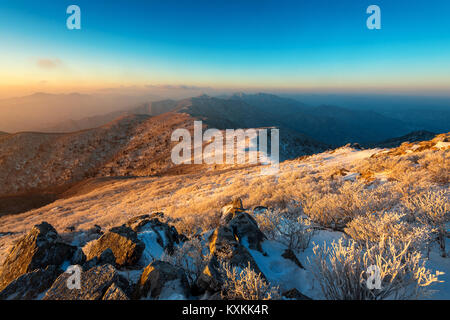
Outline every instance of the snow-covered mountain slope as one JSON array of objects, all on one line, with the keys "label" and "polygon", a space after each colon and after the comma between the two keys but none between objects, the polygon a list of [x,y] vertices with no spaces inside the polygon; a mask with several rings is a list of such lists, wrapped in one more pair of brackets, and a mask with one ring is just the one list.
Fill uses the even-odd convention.
[{"label": "snow-covered mountain slope", "polygon": [[[168,175],[148,177],[125,177],[93,178],[89,184],[84,184],[85,191],[68,194],[66,199],[61,199],[44,207],[18,215],[2,217],[0,221],[0,232],[22,233],[40,220],[47,220],[62,232],[67,226],[74,225],[84,229],[94,223],[107,226],[133,216],[159,210],[174,216],[197,215],[206,216],[215,214],[224,202],[236,195],[242,196],[249,207],[258,205],[273,206],[282,206],[302,200],[302,193],[313,191],[319,195],[329,193],[332,187],[346,183],[360,186],[366,184],[372,188],[397,186],[403,188],[404,179],[413,179],[414,175],[421,178],[415,181],[415,186],[419,188],[422,182],[432,188],[448,188],[449,144],[449,133],[428,142],[428,147],[404,149],[372,149],[362,150],[345,147],[281,163],[279,174],[272,176],[261,176],[260,166],[237,168],[230,170],[211,170],[187,172],[180,175]],[[413,161],[407,175],[403,172],[407,161]],[[441,166],[442,171],[436,171],[435,166]],[[1,237],[3,242],[9,237]]]}]

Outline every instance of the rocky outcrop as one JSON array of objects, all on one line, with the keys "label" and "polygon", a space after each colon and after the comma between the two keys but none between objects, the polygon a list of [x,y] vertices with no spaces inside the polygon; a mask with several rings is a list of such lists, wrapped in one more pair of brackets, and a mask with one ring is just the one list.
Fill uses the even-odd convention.
[{"label": "rocky outcrop", "polygon": [[[64,244],[52,226],[46,223],[34,227],[26,236],[19,240],[5,262],[4,279],[12,279],[0,295],[0,299],[37,299],[43,296],[45,300],[107,300],[150,299],[188,299],[192,294],[200,295],[206,292],[205,298],[220,299],[224,283],[222,263],[227,263],[230,267],[249,268],[264,276],[247,248],[262,251],[261,244],[265,239],[254,218],[243,208],[241,199],[235,199],[233,203],[222,210],[223,215],[222,223],[205,238],[201,237],[208,247],[211,255],[205,267],[194,283],[190,283],[183,269],[167,262],[158,260],[164,249],[167,254],[172,254],[182,238],[164,215],[160,213],[135,217],[122,226],[112,228],[83,249]],[[81,288],[72,288],[74,274],[63,272],[62,264],[79,266]],[[132,276],[133,285],[120,275],[116,268],[135,269],[142,269],[139,280]],[[147,250],[151,259],[145,259]]]},{"label": "rocky outcrop", "polygon": [[62,271],[57,266],[51,265],[44,269],[38,269],[28,273],[22,275],[10,283],[4,290],[0,292],[0,300],[30,300],[35,299],[46,290],[51,286],[54,281]]},{"label": "rocky outcrop", "polygon": [[128,296],[125,293],[121,288],[116,285],[116,283],[113,283],[107,290],[102,299],[103,300],[129,300]]},{"label": "rocky outcrop", "polygon": [[189,292],[189,284],[186,276],[183,270],[163,261],[154,261],[145,268],[138,283],[135,296],[138,298],[146,297],[159,298],[164,289],[167,288],[173,290],[173,287],[177,287],[179,292],[175,292],[188,298]]},{"label": "rocky outcrop", "polygon": [[144,215],[133,218],[128,221],[126,225],[136,232],[139,232],[151,230],[155,233],[158,244],[169,254],[173,254],[175,245],[180,242],[180,236],[177,231],[175,227],[171,226],[167,223],[161,221],[160,219],[164,218],[163,213],[158,212],[150,215]]},{"label": "rocky outcrop", "polygon": [[256,221],[244,210],[241,198],[235,198],[232,203],[222,208],[222,213],[220,225],[209,237],[209,249],[212,256],[207,265],[196,281],[196,288],[200,291],[216,292],[221,289],[223,282],[220,270],[220,261],[229,263],[231,267],[235,267],[244,268],[249,267],[256,272],[261,274],[264,279],[265,277],[248,250],[243,244],[243,239],[247,243],[250,249],[262,251],[261,243],[265,238],[264,234],[260,231]]},{"label": "rocky outcrop", "polygon": [[220,223],[221,225],[225,225],[230,222],[229,221],[235,217],[237,213],[244,212],[245,212],[245,209],[243,208],[242,201],[240,198],[235,198],[231,203],[225,206],[221,209],[221,214]]},{"label": "rocky outcrop", "polygon": [[85,263],[86,261],[86,256],[81,248],[77,248],[73,255],[71,259],[71,265],[81,265]]},{"label": "rocky outcrop", "polygon": [[[233,267],[245,268],[249,267],[256,272],[261,274],[265,278],[254,259],[246,248],[240,243],[240,239],[244,238],[242,232],[249,231],[254,231],[255,225],[245,217],[244,219],[240,219],[241,215],[247,213],[240,212],[226,225],[220,226],[213,232],[209,238],[209,249],[212,256],[207,265],[196,281],[197,288],[201,291],[215,292],[221,289],[223,282],[222,276],[220,270],[220,261],[228,262]],[[256,245],[257,238],[250,237],[249,243],[254,240]],[[240,221],[244,221],[242,226],[238,225]],[[256,226],[257,231],[261,232],[257,226]],[[240,234],[242,238],[238,238]]]},{"label": "rocky outcrop", "polygon": [[[119,227],[115,227],[111,229],[103,235],[91,245],[87,254],[87,260],[91,260],[96,258],[101,261],[112,262],[112,254],[114,257],[114,263],[117,267],[134,266],[139,260],[145,247],[144,243],[138,239],[136,231],[124,225]],[[109,249],[111,252],[104,252]]]},{"label": "rocky outcrop", "polygon": [[38,269],[44,269],[49,266],[58,266],[66,261],[70,261],[77,248],[64,243],[54,228],[46,222],[42,223],[33,227],[30,232],[20,239],[18,241],[7,257],[0,272],[0,290],[2,290],[20,276]]},{"label": "rocky outcrop", "polygon": [[235,198],[232,203],[223,207],[221,211],[220,226],[227,226],[232,229],[234,236],[237,237],[238,241],[241,241],[245,238],[248,242],[249,248],[263,252],[262,251],[261,244],[266,238],[264,234],[260,230],[254,218],[243,208],[242,201],[240,198]]},{"label": "rocky outcrop", "polygon": [[116,290],[116,286],[120,288],[125,293],[129,288],[128,281],[119,275],[114,267],[106,264],[92,268],[86,271],[81,272],[80,289],[68,287],[69,277],[74,276],[68,273],[64,273],[59,276],[48,291],[44,297],[44,300],[101,300],[108,293],[107,297],[111,298],[113,293],[116,291],[116,294],[121,295],[121,293]]},{"label": "rocky outcrop", "polygon": [[262,248],[261,244],[266,238],[259,228],[257,223],[253,217],[249,214],[245,212],[239,212],[229,221],[228,225],[233,231],[234,235],[236,236],[239,241],[246,240],[250,249],[257,250],[262,252]]}]

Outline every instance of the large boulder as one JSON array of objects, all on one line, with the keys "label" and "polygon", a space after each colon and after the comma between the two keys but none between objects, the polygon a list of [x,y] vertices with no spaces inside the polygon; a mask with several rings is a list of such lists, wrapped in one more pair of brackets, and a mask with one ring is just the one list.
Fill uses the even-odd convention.
[{"label": "large boulder", "polygon": [[51,265],[44,269],[38,269],[28,273],[22,275],[10,283],[4,290],[0,292],[0,300],[28,300],[37,299],[39,296],[41,294],[50,287],[55,280],[62,271],[57,266]]},{"label": "large boulder", "polygon": [[230,227],[226,226],[220,226],[213,232],[209,238],[209,247],[211,255],[211,259],[210,260],[196,281],[197,290],[203,291],[216,292],[222,287],[223,283],[221,272],[221,267],[220,262],[226,262],[232,267],[237,267],[242,269],[248,267],[256,272],[261,274],[264,279],[265,277],[263,273],[262,273],[257,264],[247,249],[240,243],[238,238]]},{"label": "large boulder", "polygon": [[221,209],[221,213],[220,224],[224,225],[228,224],[230,220],[234,218],[236,214],[241,212],[245,212],[245,209],[243,208],[242,201],[240,198],[235,198],[230,204],[226,205]]},{"label": "large boulder", "polygon": [[239,198],[235,198],[232,203],[224,206],[221,210],[220,226],[227,226],[233,230],[233,234],[238,238],[241,243],[244,238],[248,241],[249,248],[263,252],[262,251],[261,243],[266,239],[265,235],[260,230],[256,221],[243,207],[242,200]]},{"label": "large boulder", "polygon": [[126,225],[136,232],[140,232],[151,231],[155,233],[158,244],[168,253],[171,254],[174,252],[175,245],[180,242],[180,237],[175,227],[168,224],[159,220],[158,218],[162,218],[165,216],[161,213],[155,213],[151,215],[144,215],[132,218],[128,221]]},{"label": "large boulder", "polygon": [[[68,282],[73,275],[65,272],[58,277],[46,294],[43,299],[46,300],[100,300],[104,298],[106,293],[108,293],[107,298],[111,299],[112,294],[109,290],[113,284],[120,288],[124,292],[129,290],[129,286],[128,281],[119,275],[113,266],[105,264],[100,266],[94,267],[86,271],[81,272],[80,289],[75,288],[71,288],[68,286]],[[116,291],[114,286],[111,290]]]},{"label": "large boulder", "polygon": [[128,296],[126,294],[120,287],[115,284],[117,283],[113,283],[107,290],[102,299],[103,300],[129,300]]},{"label": "large boulder", "polygon": [[38,269],[44,269],[49,266],[53,265],[58,266],[66,261],[70,261],[77,248],[65,243],[64,243],[54,228],[46,222],[42,223],[33,227],[30,232],[20,239],[17,242],[7,257],[0,272],[0,290],[2,290],[20,276]]},{"label": "large boulder", "polygon": [[148,265],[143,271],[136,289],[136,298],[144,298],[149,297],[154,298],[167,299],[174,295],[181,296],[187,298],[189,294],[189,284],[186,276],[183,270],[172,265],[166,262],[157,260]]},{"label": "large boulder", "polygon": [[266,238],[263,232],[259,228],[257,223],[253,217],[249,214],[245,212],[239,212],[229,221],[228,225],[233,231],[234,235],[242,242],[243,238],[247,241],[249,248],[255,250],[262,252],[262,248],[261,244]]},{"label": "large boulder", "polygon": [[117,267],[134,266],[139,260],[145,247],[144,243],[138,239],[136,231],[124,225],[119,227],[115,227],[111,229],[91,244],[86,255],[88,261],[96,258],[100,260],[105,260],[105,258],[110,256],[110,252],[104,253],[106,250],[110,249],[115,259],[115,264]]}]

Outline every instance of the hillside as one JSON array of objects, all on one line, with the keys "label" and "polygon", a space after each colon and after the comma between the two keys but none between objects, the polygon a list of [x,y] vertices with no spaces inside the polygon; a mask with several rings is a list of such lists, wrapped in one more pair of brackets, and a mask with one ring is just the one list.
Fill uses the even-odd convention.
[{"label": "hillside", "polygon": [[[146,176],[182,174],[191,171],[201,171],[208,170],[207,165],[183,166],[175,167],[171,159],[171,151],[176,142],[171,141],[172,132],[180,128],[187,128],[192,132],[195,119],[205,119],[205,125],[217,125],[222,116],[230,116],[231,120],[226,124],[234,128],[239,128],[239,113],[232,117],[234,109],[212,105],[209,97],[206,105],[202,105],[202,98],[185,100],[176,105],[178,112],[168,112],[152,116],[143,114],[123,116],[100,127],[67,133],[24,132],[1,136],[0,141],[0,199],[0,215],[21,212],[44,205],[61,197],[64,192],[74,184],[92,177],[119,177]],[[290,130],[283,129],[280,138],[280,159],[285,160],[324,151],[328,146]],[[140,113],[163,113],[172,102],[141,106]],[[211,166],[215,170],[225,170],[229,165]],[[248,122],[249,127],[257,122]],[[222,112],[232,112],[224,115]],[[195,104],[188,104],[193,100]],[[200,113],[193,112],[198,109]]]},{"label": "hillside", "polygon": [[[250,167],[233,170],[195,172],[157,177],[94,178],[78,186],[77,190],[44,207],[17,215],[4,216],[0,221],[0,264],[18,240],[29,232],[34,225],[46,221],[52,225],[66,243],[81,248],[88,256],[99,250],[97,225],[109,236],[124,223],[132,227],[144,247],[141,258],[124,265],[118,262],[114,270],[127,276],[127,285],[121,287],[125,293],[136,286],[145,267],[155,258],[179,266],[177,261],[188,253],[199,259],[199,271],[188,264],[183,267],[189,278],[181,287],[154,297],[158,299],[208,299],[210,295],[200,295],[188,288],[195,283],[209,285],[198,280],[210,258],[201,258],[195,250],[199,246],[213,253],[219,241],[229,242],[241,251],[234,261],[262,273],[271,286],[277,286],[284,296],[291,289],[298,293],[293,298],[331,299],[340,294],[354,294],[339,285],[349,277],[360,276],[359,272],[369,266],[357,259],[359,250],[379,250],[385,240],[392,244],[389,250],[378,253],[383,259],[377,260],[389,274],[399,271],[400,288],[409,288],[412,272],[419,272],[421,280],[430,282],[417,290],[432,289],[431,299],[450,299],[448,251],[448,226],[443,234],[445,246],[429,228],[436,225],[430,217],[441,217],[438,227],[449,222],[449,171],[450,133],[436,136],[433,140],[405,144],[397,148],[387,149],[355,149],[348,146],[303,158],[282,162],[277,176],[263,176],[259,174],[260,167]],[[347,269],[340,271],[328,263],[327,256],[341,253]],[[159,232],[176,232],[182,236],[178,243],[157,240]],[[241,197],[243,204],[227,221],[230,206],[221,208],[236,197]],[[239,235],[230,240],[220,229],[231,225]],[[235,215],[243,219],[254,219],[258,224],[236,224]],[[387,262],[398,252],[400,270]],[[335,272],[337,279],[325,283],[328,270]],[[415,298],[414,291],[407,289],[400,297]],[[17,264],[12,255],[7,262],[8,268]],[[47,297],[53,294],[66,295],[53,289],[46,293]],[[290,241],[289,234],[299,237],[295,245]],[[347,241],[356,241],[360,246],[346,246]],[[168,248],[169,244],[175,251],[171,254],[164,254]],[[436,283],[435,271],[446,272],[436,275],[442,282]],[[383,280],[384,287],[390,283],[387,275]],[[294,229],[279,229],[280,223]],[[94,267],[99,268],[103,265],[100,260]],[[332,246],[337,251],[325,251]],[[268,239],[260,239],[260,232]],[[336,289],[332,294],[326,288]],[[285,253],[288,249],[295,253]]]},{"label": "hillside", "polygon": [[[166,170],[161,161],[157,159],[157,155],[168,162],[170,153],[168,146],[171,132],[176,128],[191,124],[183,123],[189,118],[185,115],[166,114],[165,116],[152,118],[144,115],[138,115],[124,116],[98,128],[69,133],[48,133],[24,132],[9,135],[0,140],[0,165],[2,169],[0,173],[1,186],[0,191],[1,195],[11,194],[55,187],[78,181],[91,176],[100,175],[106,175],[149,174],[152,170],[152,166],[158,170]],[[162,156],[165,151],[166,157]]]}]

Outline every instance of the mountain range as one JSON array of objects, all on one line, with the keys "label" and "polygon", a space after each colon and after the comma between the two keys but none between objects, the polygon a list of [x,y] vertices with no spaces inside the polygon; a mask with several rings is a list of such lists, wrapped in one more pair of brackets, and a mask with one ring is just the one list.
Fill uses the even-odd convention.
[{"label": "mountain range", "polygon": [[314,140],[335,147],[350,143],[357,142],[363,144],[374,143],[401,136],[417,130],[424,130],[433,131],[413,123],[386,116],[371,110],[351,109],[332,105],[308,106],[294,99],[264,93],[252,94],[236,93],[236,94],[214,97],[205,95],[181,100],[167,100],[147,102],[111,112],[103,113],[74,120],[67,120],[51,125],[43,126],[36,131],[49,132],[70,132],[98,127],[103,125],[121,116],[135,114],[143,114],[153,116],[172,111],[180,112],[182,110],[190,115],[204,119],[210,127],[214,127],[219,129],[240,127],[245,128],[250,128],[266,126],[276,126],[309,137]]},{"label": "mountain range", "polygon": [[[35,207],[59,197],[73,185],[90,178],[175,175],[184,174],[191,171],[228,170],[229,167],[199,165],[193,166],[174,166],[171,160],[171,151],[175,143],[170,139],[174,129],[185,128],[192,132],[194,120],[202,120],[205,127],[218,129],[259,128],[276,127],[280,129],[280,161],[322,152],[349,143],[357,142],[364,146],[377,147],[390,147],[398,145],[405,141],[417,141],[429,139],[434,133],[421,132],[409,134],[414,128],[411,124],[387,117],[369,110],[354,110],[333,106],[311,107],[292,99],[264,93],[256,94],[235,93],[231,95],[215,97],[205,95],[179,100],[165,100],[141,103],[128,108],[76,120],[65,121],[38,132],[0,133],[0,195],[1,199],[0,212],[9,213],[20,212],[29,207]],[[77,99],[88,99],[77,95]]]}]

